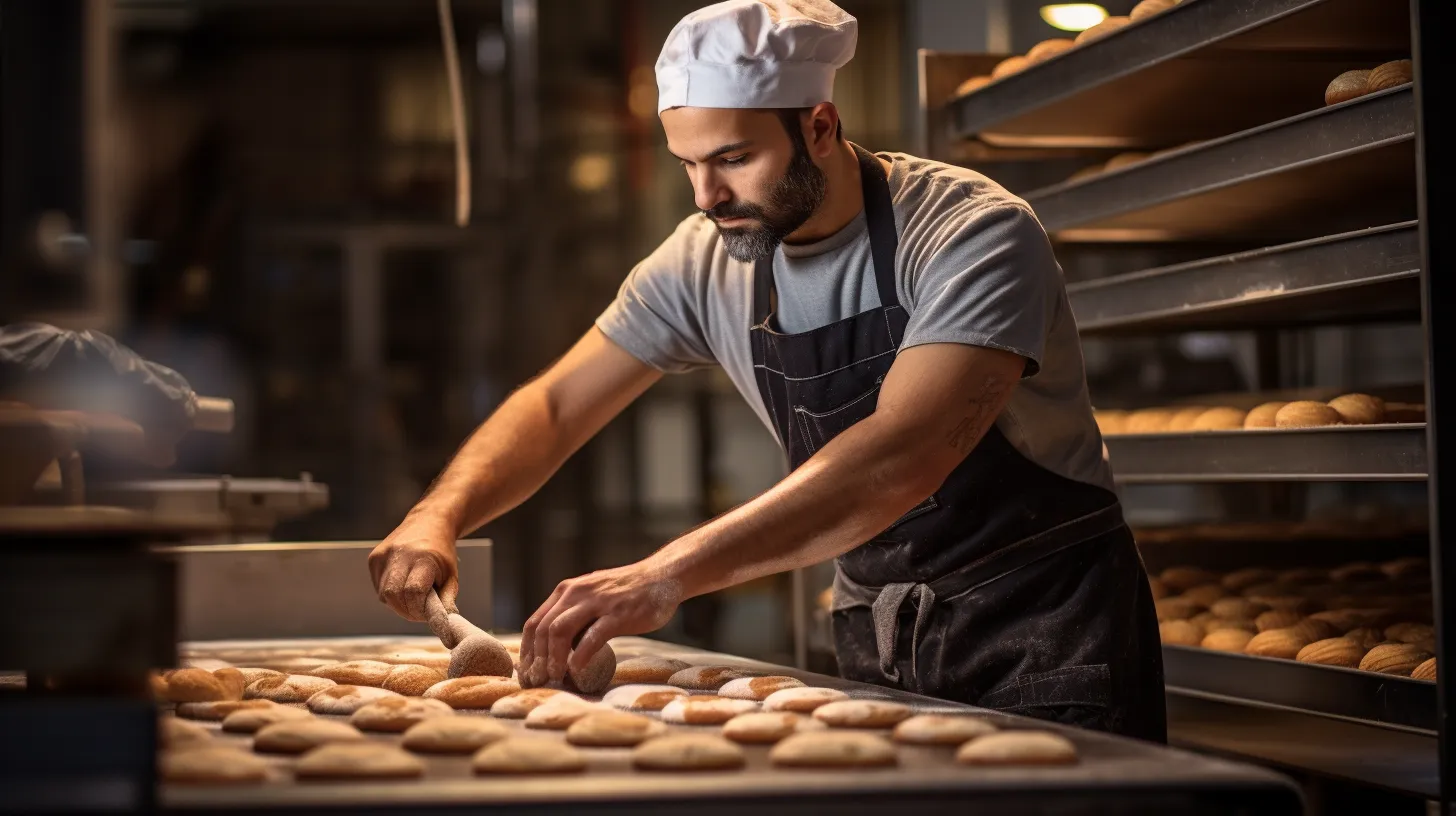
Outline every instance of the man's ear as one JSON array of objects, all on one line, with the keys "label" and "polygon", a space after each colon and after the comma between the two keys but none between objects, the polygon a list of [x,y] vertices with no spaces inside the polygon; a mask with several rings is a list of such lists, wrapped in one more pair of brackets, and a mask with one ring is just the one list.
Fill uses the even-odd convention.
[{"label": "man's ear", "polygon": [[830,156],[839,140],[839,113],[832,102],[821,102],[810,109],[807,117],[805,137],[809,153],[818,158]]}]

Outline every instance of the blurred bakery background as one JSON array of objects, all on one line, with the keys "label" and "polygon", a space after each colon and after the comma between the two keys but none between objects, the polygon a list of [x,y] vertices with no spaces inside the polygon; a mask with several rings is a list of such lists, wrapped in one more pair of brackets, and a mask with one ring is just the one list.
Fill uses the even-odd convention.
[{"label": "blurred bakery background", "polygon": [[[229,522],[182,559],[178,616],[186,638],[348,633],[371,600],[363,555],[399,521],[473,427],[592,323],[627,273],[694,205],[656,119],[653,63],[666,32],[697,0],[452,0],[472,212],[457,225],[457,141],[436,4],[403,0],[0,0],[0,176],[3,180],[0,322],[103,332],[227,406],[226,432],[182,434],[166,467],[108,460],[86,472],[86,503],[221,513]],[[841,0],[861,24],[856,58],[837,76],[836,101],[853,142],[976,167],[1029,200],[1055,240],[1082,335],[1089,383],[1113,468],[1160,599],[1175,743],[1330,781],[1348,804],[1378,788],[1384,813],[1421,810],[1454,775],[1436,759],[1444,713],[1436,695],[1437,615],[1433,585],[1428,373],[1445,365],[1422,318],[1428,232],[1416,191],[1432,177],[1416,151],[1426,132],[1410,63],[1425,4],[1376,0],[1059,4],[1014,0]],[[785,471],[778,447],[725,377],[714,369],[663,380],[572,459],[534,499],[479,533],[463,557],[463,602],[495,629],[514,631],[560,579],[632,560],[772,485]],[[657,638],[832,673],[823,567],[690,601]],[[59,456],[19,504],[45,504],[77,484]],[[289,598],[315,604],[315,631],[290,616]],[[365,628],[411,628],[374,609]],[[284,599],[280,613],[255,608],[263,591]],[[1338,637],[1362,644],[1342,650],[1304,648]]]}]

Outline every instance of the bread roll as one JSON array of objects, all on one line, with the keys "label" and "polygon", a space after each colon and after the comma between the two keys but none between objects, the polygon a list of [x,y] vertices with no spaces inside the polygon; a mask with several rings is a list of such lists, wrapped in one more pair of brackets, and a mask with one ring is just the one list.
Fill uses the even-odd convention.
[{"label": "bread roll", "polygon": [[1209,609],[1216,617],[1226,619],[1252,619],[1269,610],[1267,605],[1248,598],[1235,596],[1231,597],[1220,598],[1210,604]]},{"label": "bread roll", "polygon": [[1377,424],[1385,421],[1385,405],[1382,399],[1366,394],[1352,393],[1339,396],[1329,401],[1328,406],[1335,410],[1345,424]]},{"label": "bread roll", "polygon": [[1328,622],[1306,617],[1288,628],[1307,641],[1312,642],[1335,637],[1341,634],[1341,629]]},{"label": "bread roll", "polygon": [[969,94],[994,81],[993,77],[986,75],[979,75],[970,77],[960,83],[953,93],[953,97],[960,97]]},{"label": "bread roll", "polygon": [[1407,58],[1395,61],[1384,63],[1368,72],[1367,82],[1365,92],[1370,93],[1395,87],[1409,83],[1413,81],[1413,68],[1412,61]]},{"label": "bread roll", "polygon": [[1214,407],[1204,411],[1197,416],[1190,426],[1190,430],[1200,431],[1237,430],[1243,428],[1248,412],[1244,410],[1230,407]]},{"label": "bread roll", "polygon": [[1159,623],[1160,638],[1162,643],[1174,645],[1197,646],[1202,642],[1205,634],[1203,627],[1190,621],[1182,620],[1172,620]]},{"label": "bread roll", "polygon": [[1155,433],[1164,432],[1172,417],[1172,412],[1166,409],[1150,408],[1148,409],[1140,409],[1129,413],[1124,429],[1124,433],[1132,434]]},{"label": "bread roll", "polygon": [[1075,44],[1074,40],[1069,38],[1054,38],[1041,41],[1028,50],[1025,56],[1028,61],[1033,64],[1044,61],[1073,48]]},{"label": "bread roll", "polygon": [[1078,754],[1074,744],[1058,733],[1018,730],[1000,732],[969,741],[958,749],[955,758],[957,763],[969,765],[1042,765],[1071,764],[1078,761]]},{"label": "bread roll", "polygon": [[1273,401],[1261,404],[1250,410],[1245,419],[1244,428],[1253,429],[1272,428],[1276,427],[1275,420],[1277,412],[1289,403],[1281,401]]},{"label": "bread roll", "polygon": [[1373,647],[1364,657],[1358,666],[1362,670],[1400,676],[1410,676],[1414,669],[1433,656],[1414,645],[1402,643],[1385,643]]},{"label": "bread roll", "polygon": [[993,79],[999,79],[1005,77],[1023,70],[1031,64],[1025,57],[1019,56],[1011,56],[997,64],[994,68],[991,75]]},{"label": "bread roll", "polygon": [[1282,629],[1295,624],[1302,620],[1303,616],[1300,612],[1293,610],[1281,610],[1271,609],[1270,611],[1262,613],[1255,618],[1255,623],[1259,632]]},{"label": "bread roll", "polygon": [[1206,406],[1187,406],[1176,409],[1168,424],[1168,431],[1179,432],[1192,430],[1195,422],[1210,409]]},{"label": "bread roll", "polygon": [[743,766],[746,760],[742,748],[720,736],[705,734],[673,734],[646,742],[634,748],[630,759],[635,768],[651,771],[697,771],[735,769]]},{"label": "bread roll", "polygon": [[1187,620],[1203,610],[1201,606],[1180,597],[1160,599],[1154,602],[1157,618],[1160,622],[1178,620]]},{"label": "bread roll", "polygon": [[1086,43],[1107,35],[1127,25],[1132,20],[1127,16],[1110,16],[1101,22],[1082,31],[1074,38],[1074,42],[1079,45]]},{"label": "bread roll", "polygon": [[1296,659],[1301,662],[1357,668],[1365,655],[1367,650],[1353,640],[1341,637],[1335,637],[1318,640],[1310,643],[1298,652]]},{"label": "bread roll", "polygon": [[1246,644],[1244,652],[1251,655],[1289,659],[1295,659],[1300,651],[1312,641],[1290,627],[1263,631],[1256,635]]},{"label": "bread roll", "polygon": [[1199,645],[1207,649],[1232,652],[1243,652],[1250,640],[1254,637],[1254,633],[1238,629],[1218,629],[1208,633],[1203,639]]},{"label": "bread roll", "polygon": [[[1103,435],[1116,435],[1124,432],[1128,416],[1128,411],[1110,409],[1094,411],[1094,419]],[[1099,166],[1095,171],[1100,172]],[[1076,177],[1075,173],[1072,178]]]},{"label": "bread roll", "polygon": [[1345,632],[1344,637],[1358,644],[1368,650],[1384,642],[1383,633],[1378,629],[1370,627],[1363,627]]},{"label": "bread roll", "polygon": [[1346,564],[1331,570],[1330,575],[1331,580],[1339,583],[1381,581],[1387,577],[1378,565],[1367,561],[1359,561]]},{"label": "bread roll", "polygon": [[1141,0],[1132,10],[1129,16],[1131,21],[1137,21],[1160,13],[1172,8],[1177,4],[1177,0]]},{"label": "bread roll", "polygon": [[1410,644],[1420,644],[1434,641],[1435,631],[1433,627],[1426,624],[1411,622],[1401,622],[1387,626],[1383,633],[1388,640]]},{"label": "bread roll", "polygon": [[1368,92],[1368,81],[1372,72],[1368,70],[1352,70],[1340,74],[1331,81],[1324,92],[1324,101],[1327,106],[1341,103],[1360,97]]},{"label": "bread roll", "polygon": [[1247,568],[1234,571],[1224,576],[1220,582],[1223,586],[1231,591],[1238,592],[1260,584],[1273,582],[1277,574],[1272,570],[1264,568]]},{"label": "bread roll", "polygon": [[664,683],[677,672],[690,667],[689,663],[679,660],[654,656],[641,656],[620,661],[617,665],[612,680],[613,685],[658,684]]},{"label": "bread roll", "polygon": [[1328,578],[1328,572],[1322,568],[1304,567],[1282,570],[1277,574],[1276,583],[1292,586],[1304,586],[1324,583]]},{"label": "bread roll", "polygon": [[[1104,172],[1114,170],[1141,162],[1149,158],[1150,154],[1144,151],[1127,151],[1115,155],[1104,164]],[[1171,420],[1172,415],[1176,414],[1176,410],[1165,410]]]},{"label": "bread roll", "polygon": [[1219,581],[1217,574],[1203,568],[1190,566],[1172,566],[1162,571],[1159,575],[1160,580],[1171,589],[1178,592],[1184,592],[1195,587]]},{"label": "bread roll", "polygon": [[1210,607],[1217,601],[1226,597],[1228,593],[1220,583],[1207,583],[1185,590],[1180,596],[1201,606]]},{"label": "bread roll", "polygon": [[1433,682],[1437,680],[1437,658],[1433,657],[1419,664],[1412,672],[1410,676],[1414,679],[1431,681]]},{"label": "bread roll", "polygon": [[1202,624],[1205,632],[1210,633],[1220,630],[1228,629],[1246,631],[1252,635],[1257,633],[1258,629],[1253,619],[1247,618],[1220,618],[1216,617]]},{"label": "bread roll", "polygon": [[1337,425],[1341,423],[1340,413],[1325,403],[1304,400],[1288,403],[1275,414],[1275,428],[1298,428]]}]

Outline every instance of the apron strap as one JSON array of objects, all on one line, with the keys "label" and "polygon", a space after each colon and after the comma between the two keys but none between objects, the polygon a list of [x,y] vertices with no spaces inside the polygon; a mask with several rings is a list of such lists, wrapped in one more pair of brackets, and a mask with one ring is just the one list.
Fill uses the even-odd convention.
[{"label": "apron strap", "polygon": [[901,679],[896,663],[899,626],[898,621],[899,612],[905,601],[914,593],[916,606],[916,616],[910,645],[912,680],[918,683],[918,656],[920,640],[936,599],[934,591],[924,583],[894,583],[885,586],[870,606],[881,672],[892,682],[899,683]]}]

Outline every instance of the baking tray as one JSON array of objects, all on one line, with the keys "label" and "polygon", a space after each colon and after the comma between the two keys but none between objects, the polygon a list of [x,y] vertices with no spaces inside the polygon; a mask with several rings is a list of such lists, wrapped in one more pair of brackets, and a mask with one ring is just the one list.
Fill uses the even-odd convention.
[{"label": "baking tray", "polygon": [[1358,426],[1336,426],[1312,428],[1111,435],[1104,437],[1115,480],[1125,484],[1301,481],[1420,481],[1426,478],[1426,423],[1407,423]]},{"label": "baking tray", "polygon": [[1121,168],[1030,192],[1024,196],[1049,232],[1059,241],[1167,241],[1298,240],[1416,218],[1415,155],[1415,114],[1412,87],[1407,84],[1226,136],[1173,150]]},{"label": "baking tray", "polygon": [[[258,787],[216,789],[164,786],[160,796],[169,811],[225,809],[231,812],[338,809],[356,813],[406,810],[438,812],[486,809],[496,812],[592,811],[614,813],[741,813],[748,807],[759,813],[833,812],[837,814],[882,814],[887,806],[973,807],[1021,812],[1042,809],[1063,813],[1219,813],[1235,807],[1242,813],[1299,813],[1302,805],[1298,790],[1284,777],[1265,770],[1135,741],[1041,722],[736,657],[637,638],[617,638],[612,643],[620,657],[647,654],[797,677],[810,684],[845,689],[858,697],[901,701],[923,712],[975,712],[1007,728],[1044,728],[1060,731],[1076,743],[1084,759],[1073,767],[970,769],[953,764],[951,749],[900,747],[897,768],[826,771],[776,769],[767,764],[767,746],[746,746],[747,769],[732,772],[642,773],[629,767],[630,749],[585,749],[591,762],[586,774],[546,779],[473,777],[466,757],[428,758],[426,778],[403,783],[300,783],[288,781],[288,759],[275,759],[281,779]],[[371,642],[354,638],[302,641],[248,641],[207,644],[238,648],[328,648],[344,650]],[[246,747],[249,738],[219,733],[219,738]],[[672,730],[711,732],[713,727],[671,726]],[[561,732],[530,731],[532,735],[561,740]],[[203,644],[180,645],[194,655]],[[395,637],[386,641],[407,646],[411,641]],[[501,721],[510,727],[524,729],[519,721]]]},{"label": "baking tray", "polygon": [[1410,56],[1408,9],[1406,3],[1347,0],[1185,0],[1180,5],[1009,76],[947,104],[954,135],[1004,146],[1156,148],[1224,134],[1293,115],[1321,103],[1324,86],[1339,73]]},{"label": "baking tray", "polygon": [[1174,331],[1260,329],[1388,320],[1418,320],[1420,316],[1420,263],[1418,224],[1410,221],[1068,285],[1068,296],[1082,336],[1117,336]]}]

